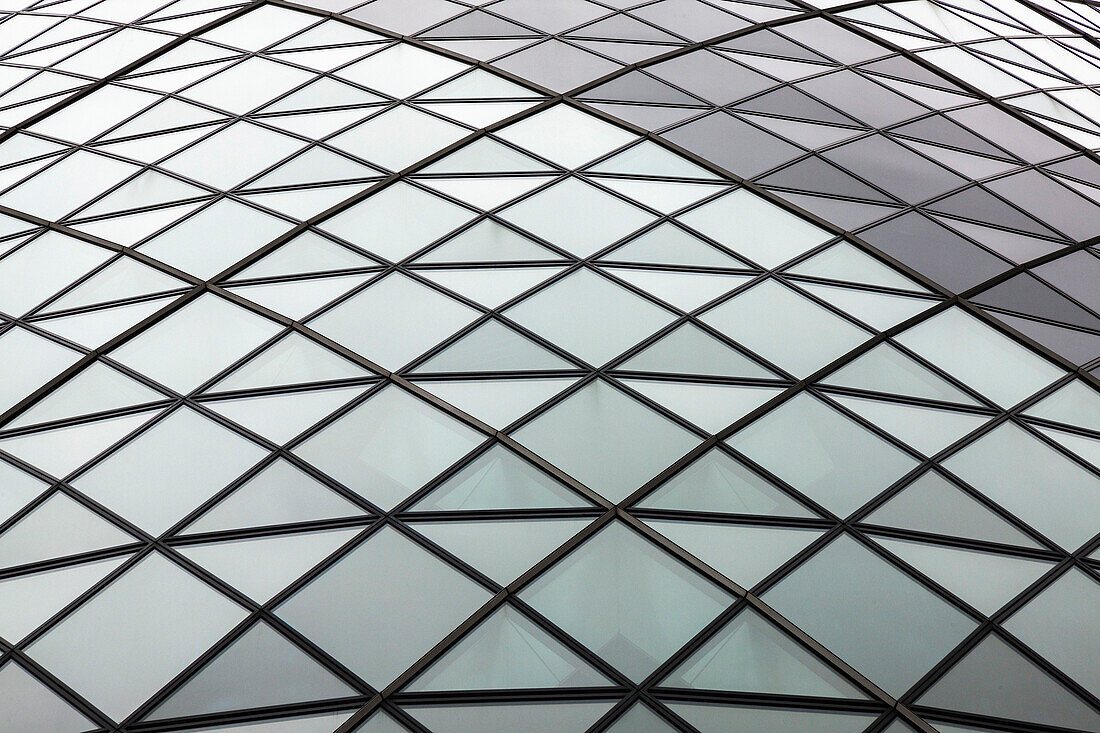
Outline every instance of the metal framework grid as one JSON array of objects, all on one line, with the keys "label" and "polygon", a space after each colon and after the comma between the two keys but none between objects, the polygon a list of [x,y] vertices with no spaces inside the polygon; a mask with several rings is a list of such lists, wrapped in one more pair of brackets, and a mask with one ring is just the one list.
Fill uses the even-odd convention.
[{"label": "metal framework grid", "polygon": [[[1094,204],[1087,197],[1100,178],[1087,169],[1099,161],[1088,145],[1089,123],[1086,117],[1054,127],[1053,111],[1043,116],[1012,103],[1013,98],[960,77],[900,43],[903,35],[921,37],[917,21],[903,12],[908,3],[853,3],[826,11],[790,3],[738,3],[731,11],[780,7],[775,19],[752,24],[742,17],[741,27],[703,41],[679,34],[671,51],[619,68],[564,92],[507,73],[508,63],[492,59],[492,64],[405,35],[403,36],[356,18],[373,9],[369,3],[347,15],[276,1],[250,3],[214,13],[213,21],[192,28],[147,55],[61,97],[0,136],[0,144],[14,150],[2,169],[5,191],[0,195],[0,210],[10,221],[0,257],[0,277],[11,289],[0,298],[0,350],[6,337],[33,338],[74,356],[17,395],[0,417],[0,450],[11,474],[35,478],[33,494],[6,512],[0,525],[0,589],[32,588],[41,596],[47,572],[95,567],[104,570],[66,581],[74,591],[31,621],[12,622],[16,605],[27,606],[24,595],[15,590],[1,605],[17,635],[0,627],[0,698],[17,687],[12,674],[30,675],[54,699],[84,719],[71,730],[194,730],[256,721],[294,720],[286,730],[478,730],[450,706],[480,703],[479,710],[502,710],[502,703],[545,703],[555,728],[589,716],[588,730],[722,730],[723,720],[745,719],[751,711],[798,711],[809,717],[763,717],[756,723],[762,731],[782,725],[792,730],[1097,730],[1100,708],[1095,668],[1081,667],[1073,649],[1049,642],[1049,627],[1088,653],[1088,597],[1077,597],[1077,606],[1060,595],[1071,578],[1096,599],[1096,501],[1083,493],[1063,500],[1046,485],[1043,500],[1055,503],[1050,513],[983,484],[986,471],[998,478],[993,465],[975,470],[962,460],[980,445],[997,452],[992,436],[1013,434],[1027,461],[1052,477],[1052,483],[1096,488],[1098,469],[1089,460],[1100,436],[1094,410],[1084,400],[1096,400],[1098,351],[1088,351],[1100,329],[1089,291],[1075,292],[1058,280],[1037,278],[1043,267],[1073,260],[1075,269],[1086,271],[1096,258],[1093,239],[1065,226],[1080,223],[1085,230]],[[925,147],[907,153],[931,162],[931,144],[953,154],[952,187],[911,195],[890,181],[844,169],[834,180],[817,175],[776,175],[800,162],[839,166],[836,151],[852,139],[887,139],[878,131],[895,125],[817,119],[818,127],[846,135],[814,148],[804,141],[823,138],[823,129],[802,139],[800,150],[759,170],[723,165],[700,152],[703,144],[683,131],[703,119],[737,119],[742,129],[770,130],[764,119],[779,121],[793,118],[773,111],[750,110],[742,102],[793,89],[804,77],[773,76],[769,85],[724,101],[709,99],[709,91],[665,78],[659,70],[693,55],[714,64],[714,58],[793,60],[772,43],[775,31],[824,23],[896,60],[879,89],[908,89],[910,105],[924,102],[926,108],[918,117],[948,119],[927,102],[953,95],[968,109],[996,110],[1000,119],[1030,130],[1058,152],[1039,160],[1005,147],[992,128],[982,143],[999,152],[980,151],[927,136]],[[153,151],[127,152],[126,143],[143,141],[150,133],[116,136],[82,127],[96,122],[80,115],[73,124],[82,141],[66,136],[72,128],[54,125],[54,135],[40,131],[60,114],[109,88],[143,87],[142,72],[156,61],[200,38],[214,38],[218,28],[239,23],[229,35],[213,43],[246,46],[248,33],[241,32],[252,13],[278,13],[264,18],[263,29],[293,18],[301,24],[258,47],[233,50],[223,61],[215,56],[169,65],[185,82],[175,92],[158,91],[167,100],[213,111],[209,102],[189,96],[189,87],[259,57],[310,70],[303,82],[288,79],[287,88],[246,109],[219,111],[205,120],[155,131],[188,140],[183,150],[199,146],[246,116],[255,128],[298,141],[292,153],[273,152],[270,162],[225,186],[213,185],[205,176],[219,177],[201,164],[186,172],[153,144]],[[216,629],[213,646],[204,643],[182,666],[160,672],[167,676],[131,702],[111,700],[111,694],[71,668],[93,662],[72,653],[73,661],[60,670],[47,660],[51,633],[96,607],[88,601],[108,595],[115,583],[155,556],[173,573],[202,582],[205,593],[238,611],[225,627]],[[379,685],[362,672],[362,663],[287,618],[292,601],[348,558],[367,557],[373,537],[419,550],[442,579],[478,589],[478,601],[432,638],[407,639],[401,635],[386,642],[388,646],[421,647]],[[618,579],[627,577],[630,563],[656,552],[689,587],[721,597],[720,610],[697,622],[689,618],[665,643],[671,651],[595,649],[589,631],[532,589],[547,587],[559,577],[553,571],[592,551],[588,540],[618,531],[626,555],[612,560],[624,564],[622,576],[604,577],[614,591],[629,593],[631,589],[614,588]],[[786,618],[805,605],[784,600],[783,592],[826,594],[832,583],[807,591],[806,574],[821,552],[847,546],[861,564],[850,570],[885,568],[880,579],[903,589],[915,605],[948,608],[960,629],[939,640],[929,635],[916,640],[943,648],[932,663],[907,670],[900,681],[870,663],[851,638],[834,636],[811,617],[807,625]],[[160,523],[156,509],[142,509],[88,479],[140,437],[188,414],[219,436],[243,436],[259,457],[229,483],[205,488],[200,502]],[[402,399],[401,411],[422,411],[463,439],[431,460],[429,479],[392,498],[355,482],[340,480],[341,467],[322,452],[304,448],[334,434],[342,419],[383,403],[384,399]],[[527,641],[539,640],[557,660],[573,660],[571,674],[586,669],[588,684],[575,685],[564,676],[553,685],[484,689],[412,686],[439,661],[454,662],[452,651],[476,649],[461,646],[472,632],[512,613],[508,628],[522,628]],[[622,446],[600,443],[599,450],[620,450],[619,461],[660,466],[612,488],[584,479],[606,476],[588,465],[558,466],[571,458],[536,428],[540,424],[550,427],[550,436],[582,430],[586,422],[562,423],[544,419],[567,413],[554,410],[590,401],[627,405],[642,432],[660,432],[657,441],[674,436],[671,461],[660,456],[648,461],[630,445],[639,442],[645,451],[652,445],[635,429]],[[273,466],[291,465],[315,484],[347,503],[345,513],[302,521],[280,521],[266,526],[224,525],[216,530],[188,529]],[[172,361],[173,334],[153,348],[169,353],[151,362],[120,350],[180,314],[200,312],[212,322],[245,310],[268,327],[195,378],[177,377],[169,365],[147,375],[139,365]],[[775,446],[796,435],[800,422],[821,419],[822,431],[846,430],[850,452],[863,448],[889,456],[896,469],[873,478],[864,495],[851,499],[789,472],[792,456],[769,457],[760,444]],[[399,348],[372,361],[372,350],[348,344],[371,310],[351,310],[356,328],[340,327],[329,315],[389,279],[428,304],[420,321],[427,326],[447,315],[447,307],[464,309],[453,327],[408,355]],[[335,536],[339,541],[316,551],[307,568],[285,578],[262,601],[256,591],[239,589],[210,566],[216,555],[188,555],[188,548],[238,548],[240,540]],[[225,262],[188,260],[184,250],[148,246],[175,228],[228,201],[280,220],[280,234]],[[354,221],[334,228],[342,214],[398,188],[418,203],[432,199],[443,219],[461,207],[463,218],[444,223],[438,234],[409,244],[407,251],[383,243],[374,248],[356,237],[371,220]],[[361,125],[366,110],[381,110],[369,122],[395,110],[413,110],[453,129],[425,156],[414,151],[390,165],[357,153],[344,131]],[[909,253],[890,249],[874,230],[909,215],[946,226],[957,224],[953,237],[983,254],[983,265],[972,272],[930,275]],[[513,462],[532,475],[551,497],[551,487],[572,497],[571,502],[467,508],[430,502],[470,474],[470,469]],[[700,659],[699,650],[713,650],[728,628],[741,621],[757,624],[775,637],[758,648],[757,688],[692,684],[687,676],[679,686],[668,679]],[[258,628],[273,631],[276,639],[326,676],[325,691],[343,685],[348,694],[315,696],[273,705],[264,691],[239,681],[250,672],[262,681],[271,662],[262,653],[249,657],[247,645],[233,645]],[[756,235],[764,237],[768,227],[806,226],[822,235],[777,262],[750,258],[733,232],[713,229],[698,212],[735,200],[758,209],[736,209],[746,220],[767,201],[777,212]],[[501,571],[461,535],[434,535],[432,529],[464,522],[514,523],[528,533],[555,520],[565,527],[533,563],[521,557]],[[456,65],[430,84],[391,95],[340,73],[365,55],[400,47],[434,55]],[[737,330],[742,319],[721,319],[714,314],[744,294],[771,293],[757,306],[794,310],[828,327],[828,346],[809,341],[778,349],[753,331]],[[632,224],[592,245],[568,241],[559,214],[548,221],[521,205],[555,189],[572,185],[568,202],[577,200],[578,192],[599,198],[592,206],[603,213],[618,205]],[[124,176],[68,208],[52,212],[53,203],[32,187],[40,174],[81,153],[131,164]],[[222,388],[220,383],[292,336],[327,349],[326,358],[341,360],[340,376],[261,383],[246,377]],[[875,514],[933,475],[986,525],[950,532],[950,523],[934,513],[911,521],[875,520]],[[509,128],[568,108],[586,126],[597,152],[572,164],[550,148],[522,145]],[[725,466],[760,495],[773,491],[776,510],[788,502],[798,511],[721,510],[716,487],[691,478],[704,488],[696,496],[664,490],[697,465]],[[492,226],[525,242],[508,248],[513,253],[538,252],[523,258],[452,260],[427,257],[478,226]],[[267,185],[262,180],[310,147],[355,164],[361,174],[328,181]],[[944,323],[949,317],[969,328],[963,339],[985,339],[990,346],[1013,351],[989,352],[977,371],[928,345],[944,341],[942,330],[925,339],[904,338],[923,324]],[[47,292],[37,292],[27,264],[43,241],[71,242],[50,266],[79,259],[75,253],[95,248],[102,256]],[[72,306],[59,305],[118,263],[133,263],[166,276],[157,286],[127,292],[109,282],[99,299]],[[56,514],[58,502],[65,502],[130,538],[91,546],[53,545],[46,530],[55,527],[79,529],[74,516]],[[1088,5],[1022,2],[1017,6],[1098,50]],[[255,107],[271,107],[320,77],[378,99],[345,105],[332,98],[295,110],[250,114]],[[566,326],[576,329],[596,328],[592,339],[576,341],[522,306],[563,283],[574,284],[548,309],[557,313],[593,292],[582,309],[590,322],[576,316]],[[897,392],[862,377],[829,380],[870,353],[902,360],[925,390],[895,379]],[[187,196],[159,191],[129,199],[130,206],[93,209],[149,166],[197,191]],[[685,349],[693,355],[720,348],[731,373],[637,366],[661,360],[630,361],[663,343],[665,363]],[[510,365],[516,368],[489,368],[499,362],[488,357],[476,368],[478,351],[495,344],[472,337],[500,326],[525,349],[537,348]],[[647,233],[675,231],[676,244],[707,252],[705,263],[662,261],[653,254],[673,251],[657,246],[616,255]],[[1012,694],[1031,694],[1022,704],[1030,711],[990,707],[994,689],[966,688],[975,678],[997,674],[1032,685]],[[310,258],[329,254],[324,263],[359,260],[327,269],[255,269],[292,242],[307,242]],[[1053,210],[1036,193],[1035,207],[1016,197],[1014,190],[996,185],[1014,176],[1038,175],[1045,182],[1057,182],[1064,197],[1052,202]],[[137,315],[90,328],[98,342],[85,342],[56,324],[60,320],[137,308]],[[455,76],[475,73],[500,81],[473,85],[486,93],[438,98],[460,102],[417,103]],[[530,274],[530,279],[506,284],[495,302],[483,302],[488,280],[442,279],[440,273]],[[568,39],[578,34],[567,29],[544,31],[536,25],[499,35],[592,50]],[[446,389],[454,384],[513,384],[500,398],[508,409],[488,409],[482,398]],[[952,217],[935,205],[963,190],[1000,203]],[[828,696],[781,664],[782,674],[767,676],[768,654],[787,656],[838,693]],[[313,24],[340,24],[333,43],[291,46],[279,53],[284,38],[307,34]],[[328,115],[345,124],[313,137],[291,126],[286,118]],[[820,66],[791,74],[848,73],[878,56],[858,61],[802,59],[803,66]],[[500,168],[469,166],[471,160],[449,157],[490,139]],[[190,710],[167,717],[157,713],[174,695],[196,680]],[[315,418],[277,397],[341,395],[321,402]],[[807,96],[803,122],[825,113],[820,108],[855,119],[839,105]],[[72,408],[48,398],[73,383],[92,401]],[[347,60],[323,70],[308,65],[310,49],[325,48]],[[863,206],[832,219],[839,191],[857,181],[859,193],[845,198]],[[967,660],[982,659],[976,650],[1003,649],[998,665],[965,672]],[[24,373],[45,347],[23,347],[26,364],[13,349],[3,358]],[[331,192],[308,200],[303,207],[263,196],[283,192]],[[1041,282],[1051,293],[1021,299],[1004,285]],[[964,177],[965,154],[999,170],[986,176]],[[973,19],[976,3],[938,6],[944,17]],[[978,591],[994,566],[967,557],[1003,563],[989,582],[1001,591],[995,603]],[[72,14],[77,3],[48,3],[13,18],[55,12]],[[206,12],[174,12],[151,7],[148,17],[205,20]],[[259,413],[227,410],[244,398],[272,398]],[[467,123],[445,104],[480,105],[493,114],[456,113],[488,123]],[[289,435],[271,436],[280,414],[302,415]],[[779,423],[780,407],[797,404],[814,406],[791,422]],[[730,557],[755,550],[766,556],[750,568],[727,563]],[[301,297],[294,287],[340,280],[335,289]],[[259,285],[288,285],[290,296],[253,295]],[[130,242],[112,233],[128,233],[122,219],[145,217]],[[678,599],[648,612],[656,617],[677,618]],[[760,440],[744,439],[750,426],[780,425]],[[472,368],[431,368],[441,355],[460,353],[443,364],[466,361]],[[108,127],[118,129],[145,114],[145,103]],[[625,323],[633,312],[660,313],[648,325]],[[1033,88],[1059,91],[1061,85],[1040,86],[1034,80],[1041,72],[1029,68],[1022,76]],[[964,569],[963,579],[943,573],[945,557]],[[615,332],[632,332],[623,348],[605,343]],[[454,722],[439,724],[424,711],[448,710]],[[234,307],[217,312],[188,310],[214,301]],[[889,630],[885,638],[904,648],[904,627]],[[143,18],[129,20],[106,32],[144,28]],[[935,547],[941,555],[905,554],[906,547]],[[388,429],[398,429],[393,415],[370,415]],[[456,6],[455,14],[492,14],[493,5],[477,10]],[[140,398],[104,399],[140,386]],[[663,341],[673,333],[692,333],[693,342]],[[1038,28],[1020,38],[1052,37],[1051,29]],[[639,155],[612,165],[624,146]],[[64,140],[64,145],[26,147],[30,141]],[[517,547],[492,547],[491,557],[507,556]],[[449,350],[469,337],[474,352]],[[629,106],[617,81],[631,80]],[[129,674],[145,675],[140,665],[125,659]],[[1030,257],[1006,255],[1011,241]],[[861,633],[882,620],[858,619]],[[1001,22],[996,8],[988,7],[990,26]],[[934,414],[915,431],[902,426]],[[607,34],[590,37],[607,43],[625,41]],[[839,264],[830,270],[821,255],[831,253]],[[126,637],[109,640],[112,649],[127,646]],[[198,236],[215,237],[216,228],[200,228]],[[602,7],[600,16],[631,17]],[[70,39],[45,44],[45,49],[62,48]],[[516,391],[514,385],[537,384],[537,390]],[[288,562],[287,555],[270,554],[272,563]],[[693,543],[697,527],[713,528]],[[1087,83],[1065,84],[1066,90],[1087,89]],[[646,114],[662,121],[639,127]],[[396,311],[381,313],[384,321],[398,320]],[[708,77],[688,74],[679,78],[708,82]],[[46,708],[33,711],[33,718],[45,721]],[[588,602],[559,590],[565,601]],[[487,187],[462,193],[477,180]],[[214,670],[215,691],[203,671]],[[92,373],[97,381],[81,384],[78,379]],[[427,461],[414,447],[410,460]],[[1037,621],[1028,609],[1045,608]],[[217,660],[233,659],[233,665],[219,667]],[[703,389],[686,398],[683,388]],[[689,527],[671,540],[674,527]],[[436,28],[435,36],[459,37]],[[134,467],[124,466],[121,476],[131,476]],[[728,145],[735,161],[740,145]],[[193,352],[180,352],[176,358],[191,359]],[[804,40],[801,53],[815,53]],[[231,704],[216,698],[228,691]],[[1003,358],[1006,370],[999,374],[998,358]],[[168,479],[163,466],[153,474]],[[820,49],[828,57],[840,48]],[[487,202],[482,208],[464,196]],[[846,334],[860,334],[850,345]],[[632,663],[630,653],[646,657]],[[859,14],[874,7],[878,15]]]}]

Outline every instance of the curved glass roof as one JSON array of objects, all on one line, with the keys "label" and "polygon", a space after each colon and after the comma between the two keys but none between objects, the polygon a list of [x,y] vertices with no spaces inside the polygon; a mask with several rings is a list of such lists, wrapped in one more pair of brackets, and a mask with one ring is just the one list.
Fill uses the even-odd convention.
[{"label": "curved glass roof", "polygon": [[313,0],[60,0],[7,9],[0,26],[0,729],[33,733],[473,733],[483,731],[958,733],[1100,731],[1100,380],[1100,5],[1078,0],[919,0],[837,3],[790,0]]}]

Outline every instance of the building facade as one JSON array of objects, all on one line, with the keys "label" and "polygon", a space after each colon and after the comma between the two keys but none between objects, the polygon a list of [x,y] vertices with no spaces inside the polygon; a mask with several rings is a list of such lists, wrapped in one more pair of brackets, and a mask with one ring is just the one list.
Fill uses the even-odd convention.
[{"label": "building facade", "polygon": [[0,30],[0,730],[30,733],[389,733],[564,732],[1051,733],[1100,730],[1100,95],[1100,5],[1080,0],[918,0],[836,3],[789,0],[314,0],[47,0],[4,10]]}]

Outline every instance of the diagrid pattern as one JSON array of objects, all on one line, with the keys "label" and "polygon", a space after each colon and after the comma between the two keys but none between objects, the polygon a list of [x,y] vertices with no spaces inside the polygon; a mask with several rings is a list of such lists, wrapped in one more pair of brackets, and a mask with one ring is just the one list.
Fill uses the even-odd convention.
[{"label": "diagrid pattern", "polygon": [[[436,731],[527,730],[1098,731],[1100,724],[1092,613],[1098,593],[1096,324],[1095,175],[1086,92],[1099,65],[1091,4],[855,3],[828,12],[791,2],[526,3],[376,2],[314,9],[283,2],[88,3],[41,3],[0,22],[18,42],[0,64],[68,76],[88,22],[119,35],[172,29],[168,42],[143,58],[103,51],[110,67],[12,116],[0,142],[0,376],[0,721],[27,731]],[[1018,80],[1011,89],[969,58]]]}]

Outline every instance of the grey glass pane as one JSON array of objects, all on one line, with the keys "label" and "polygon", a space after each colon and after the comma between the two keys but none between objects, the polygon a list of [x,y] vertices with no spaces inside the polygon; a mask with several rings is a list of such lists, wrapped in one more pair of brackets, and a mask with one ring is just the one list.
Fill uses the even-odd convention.
[{"label": "grey glass pane", "polygon": [[591,506],[585,501],[549,476],[498,444],[494,446],[411,507],[411,511],[430,511],[583,507]]},{"label": "grey glass pane", "polygon": [[825,383],[879,392],[973,405],[979,404],[959,389],[921,365],[890,344],[880,344],[823,379]]},{"label": "grey glass pane", "polygon": [[614,501],[620,501],[658,472],[700,441],[689,432],[630,398],[603,380],[599,380],[587,386],[513,434],[518,441],[569,473],[592,489]]},{"label": "grey glass pane", "polygon": [[329,490],[307,474],[284,460],[280,459],[261,471],[229,496],[188,526],[188,532],[204,532],[317,520],[364,514],[364,511],[336,493]]},{"label": "grey glass pane", "polygon": [[147,718],[153,720],[324,699],[353,696],[357,692],[336,678],[262,621],[254,626],[191,678]]},{"label": "grey glass pane", "polygon": [[482,435],[401,389],[390,386],[298,446],[294,452],[369,500],[389,509],[482,441]]},{"label": "grey glass pane", "polygon": [[1100,731],[1100,715],[995,635],[989,635],[918,700],[922,705],[1059,726],[1086,731]]},{"label": "grey glass pane", "polygon": [[769,733],[773,731],[813,731],[817,733],[857,733],[864,730],[876,716],[868,714],[757,708],[736,706],[723,706],[693,703],[673,703],[668,706],[702,733],[724,733],[734,729],[741,733]]},{"label": "grey glass pane", "polygon": [[737,433],[726,442],[828,509],[841,515],[847,515],[916,466],[916,461],[882,439],[846,418],[820,401],[805,394],[800,394]]},{"label": "grey glass pane", "polygon": [[585,163],[623,146],[638,138],[629,132],[569,106],[557,105],[550,109],[506,127],[496,135],[566,168],[579,168]]},{"label": "grey glass pane", "polygon": [[46,484],[35,478],[4,462],[0,462],[0,522],[6,521],[13,514],[46,488]]},{"label": "grey glass pane", "polygon": [[653,520],[646,520],[646,523],[744,588],[752,588],[782,564],[801,551],[823,533],[819,530],[793,529],[735,525],[723,523],[688,522]]},{"label": "grey glass pane", "polygon": [[8,567],[110,547],[128,544],[136,540],[132,537],[92,512],[63,493],[58,492],[52,495],[30,513],[0,534],[0,566]]},{"label": "grey glass pane", "polygon": [[904,345],[1003,406],[1010,406],[1061,376],[1062,370],[957,308],[953,308],[920,324],[898,336],[897,340]]},{"label": "grey glass pane", "polygon": [[10,730],[28,733],[55,733],[59,731],[82,731],[94,728],[91,722],[15,663],[9,662],[0,669],[0,723]]},{"label": "grey glass pane", "polygon": [[[733,600],[725,593],[622,525],[615,524],[602,530],[520,593],[520,597],[541,613],[633,679],[642,680]],[[639,614],[636,610],[639,606],[651,609],[651,613]]]},{"label": "grey glass pane", "polygon": [[714,338],[692,323],[685,323],[622,364],[621,369],[631,370],[727,377],[751,377],[769,379],[777,376],[733,349]]},{"label": "grey glass pane", "polygon": [[991,615],[1048,571],[1053,563],[995,554],[885,538],[876,538],[877,542],[898,557],[987,615]]},{"label": "grey glass pane", "polygon": [[408,712],[436,733],[476,733],[493,730],[521,730],[531,733],[553,733],[565,730],[585,731],[613,706],[613,701],[594,702],[556,703],[526,703],[424,707],[409,707]]},{"label": "grey glass pane", "polygon": [[605,686],[611,683],[581,659],[509,606],[505,606],[480,624],[415,680],[407,689],[413,692],[450,690],[504,689]]},{"label": "grey glass pane", "polygon": [[27,653],[115,720],[121,720],[244,617],[246,612],[159,555],[153,553],[29,647]]},{"label": "grey glass pane", "polygon": [[798,377],[806,376],[868,339],[869,334],[775,281],[769,280],[749,289],[704,314],[701,319],[744,346]]},{"label": "grey glass pane", "polygon": [[613,733],[667,733],[675,729],[665,722],[641,703],[636,703],[607,730]]},{"label": "grey glass pane", "polygon": [[279,535],[179,547],[181,554],[257,601],[263,603],[358,534],[359,530],[355,528],[308,533]]},{"label": "grey glass pane", "polygon": [[[390,528],[384,528],[278,608],[278,615],[311,639],[377,689],[381,689],[489,598],[490,594]],[[395,638],[401,638],[402,644],[393,644]],[[364,578],[372,578],[370,583],[360,582]]]},{"label": "grey glass pane", "polygon": [[490,521],[427,522],[414,525],[420,533],[502,585],[507,585],[589,523],[589,519],[544,519],[523,521],[502,520]]},{"label": "grey glass pane", "polygon": [[812,517],[812,513],[765,480],[719,450],[712,450],[661,486],[639,503],[639,507],[648,508],[727,513]]},{"label": "grey glass pane", "polygon": [[174,412],[76,480],[74,486],[154,535],[159,535],[204,500],[223,488],[266,454],[262,448],[188,408],[183,408]]},{"label": "grey glass pane", "polygon": [[[607,279],[585,269],[572,274],[507,310],[506,315],[525,327],[594,365],[600,365],[673,320],[673,314],[649,302]],[[592,318],[592,313],[601,313],[601,319]]]},{"label": "grey glass pane", "polygon": [[178,391],[187,393],[277,333],[280,328],[275,323],[213,295],[203,295],[111,352],[112,358]]},{"label": "grey glass pane", "polygon": [[115,558],[26,575],[16,576],[0,582],[0,636],[14,642],[18,642],[123,563],[129,556]]},{"label": "grey glass pane", "polygon": [[1095,695],[1100,686],[1100,672],[1095,663],[1100,650],[1100,640],[1096,636],[1094,611],[1100,598],[1100,585],[1079,570],[1074,569],[1063,575],[1005,623],[1006,628]]},{"label": "grey glass pane", "polygon": [[[762,598],[779,612],[890,693],[901,694],[944,656],[976,626],[973,621],[882,559],[846,536],[833,542],[767,592]],[[837,624],[839,618],[849,619],[849,623]]]},{"label": "grey glass pane", "polygon": [[1007,422],[945,461],[943,465],[990,498],[1063,546],[1073,550],[1096,533],[1094,518],[1100,509],[1100,479],[1015,425]]},{"label": "grey glass pane", "polygon": [[868,523],[933,533],[1035,548],[1040,547],[1018,529],[944,478],[937,472],[929,471],[864,519]]},{"label": "grey glass pane", "polygon": [[864,698],[857,689],[750,608],[740,613],[663,681],[661,685],[702,689],[851,698]]}]

